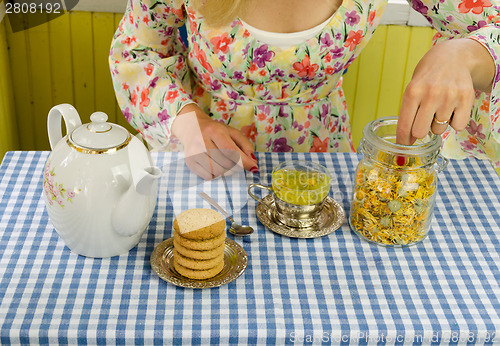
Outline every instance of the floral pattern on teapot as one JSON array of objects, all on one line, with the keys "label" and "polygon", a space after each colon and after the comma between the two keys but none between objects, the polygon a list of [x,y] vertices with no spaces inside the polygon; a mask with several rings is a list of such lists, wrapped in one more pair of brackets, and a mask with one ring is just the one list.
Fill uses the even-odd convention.
[{"label": "floral pattern on teapot", "polygon": [[56,175],[54,168],[51,168],[50,162],[47,162],[43,177],[43,184],[44,192],[47,198],[48,204],[52,205],[56,203],[64,208],[66,202],[72,203],[72,199],[76,196],[76,192],[82,191],[80,189],[73,191],[68,191],[62,184],[58,184],[55,179]]}]

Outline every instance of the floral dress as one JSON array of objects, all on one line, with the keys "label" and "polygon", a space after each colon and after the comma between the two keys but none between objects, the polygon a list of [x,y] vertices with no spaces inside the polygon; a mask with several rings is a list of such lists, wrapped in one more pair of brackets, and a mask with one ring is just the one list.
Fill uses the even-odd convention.
[{"label": "floral dress", "polygon": [[[125,117],[153,148],[158,150],[167,147],[171,138],[170,128],[177,113],[186,105],[194,102],[214,119],[241,130],[254,144],[256,151],[303,152],[354,151],[347,108],[342,86],[342,75],[366,45],[378,25],[387,4],[387,0],[345,0],[322,31],[314,37],[298,45],[284,49],[267,44],[254,38],[238,18],[223,28],[209,27],[188,0],[130,0],[123,18],[113,39],[109,61],[118,102]],[[412,2],[413,8],[427,17],[440,34],[438,39],[457,37],[470,37],[485,45],[500,68],[500,29],[497,2],[493,5],[487,0],[417,1]],[[499,85],[500,74],[496,75],[492,94],[477,93],[477,103],[467,130],[457,134],[450,130],[444,134],[446,155],[457,158],[473,155],[482,158],[489,158],[500,165]],[[185,24],[189,43],[185,46],[179,36],[178,28]]]}]

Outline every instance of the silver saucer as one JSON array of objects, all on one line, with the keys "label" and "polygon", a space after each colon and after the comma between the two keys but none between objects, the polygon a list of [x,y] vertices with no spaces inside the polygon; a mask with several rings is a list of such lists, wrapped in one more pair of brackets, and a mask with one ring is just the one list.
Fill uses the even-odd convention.
[{"label": "silver saucer", "polygon": [[269,194],[262,199],[265,204],[266,203],[272,207],[269,209],[261,203],[258,203],[256,210],[259,221],[272,231],[278,234],[293,238],[315,238],[330,234],[337,230],[343,224],[345,217],[345,213],[341,205],[332,198],[328,196],[325,201],[324,206],[319,216],[317,224],[309,227],[301,228],[296,228],[284,225],[274,217],[274,212],[276,209],[273,197]]},{"label": "silver saucer", "polygon": [[157,246],[156,246],[151,255],[150,260],[152,268],[158,275],[162,279],[177,286],[188,288],[211,288],[218,287],[233,281],[243,274],[248,264],[248,257],[245,251],[239,244],[228,238],[225,239],[224,260],[224,266],[221,272],[212,278],[203,280],[196,280],[185,277],[178,273],[173,266],[173,237],[165,240]]}]

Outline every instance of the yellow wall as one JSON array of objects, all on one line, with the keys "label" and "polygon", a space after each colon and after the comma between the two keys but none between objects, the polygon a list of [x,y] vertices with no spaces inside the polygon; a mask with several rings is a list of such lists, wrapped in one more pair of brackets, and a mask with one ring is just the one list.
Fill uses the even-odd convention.
[{"label": "yellow wall", "polygon": [[2,159],[5,152],[14,149],[19,148],[19,138],[18,134],[13,90],[12,89],[11,68],[8,54],[7,47],[3,42],[6,42],[6,32],[4,23],[0,23],[0,160]]},{"label": "yellow wall", "polygon": [[14,33],[10,30],[10,25],[6,25],[6,40],[0,40],[0,48],[4,49],[8,45],[8,59],[12,73],[12,88],[14,96],[15,111],[8,116],[17,120],[19,127],[19,143],[2,148],[6,150],[49,150],[46,122],[48,112],[53,105],[64,103],[71,103],[79,112],[83,122],[88,122],[91,112],[98,110],[106,112],[110,121],[121,124],[132,130],[117,107],[111,81],[107,60],[112,36],[122,15],[106,13],[72,12],[30,29]]},{"label": "yellow wall", "polygon": [[[80,113],[83,122],[88,121],[90,114],[97,110],[106,112],[112,121],[129,127],[116,104],[107,62],[111,38],[122,14],[79,12],[72,12],[33,28],[13,34],[9,25],[5,25],[6,33],[0,36],[1,68],[5,71],[11,68],[12,78],[3,73],[0,78],[2,85],[12,85],[14,105],[0,110],[0,116],[11,119],[11,127],[19,126],[18,138],[0,142],[2,152],[15,149],[30,150],[49,150],[46,129],[46,116],[51,106],[62,103],[72,103]],[[353,139],[356,146],[359,142],[364,124],[377,117],[397,114],[402,93],[417,62],[430,46],[433,30],[429,28],[398,26],[381,26],[360,57],[352,65],[345,76],[345,91],[352,120]],[[12,97],[1,93],[2,104],[12,104]],[[9,48],[8,58],[4,57],[7,44]]]},{"label": "yellow wall", "polygon": [[370,121],[380,117],[398,115],[402,96],[404,89],[410,80],[414,69],[420,59],[430,47],[434,30],[428,27],[411,27],[392,25],[385,25],[379,27],[370,41],[359,57],[351,66],[345,76],[344,83],[344,88],[351,119],[353,141],[356,147],[362,137],[362,128]]}]

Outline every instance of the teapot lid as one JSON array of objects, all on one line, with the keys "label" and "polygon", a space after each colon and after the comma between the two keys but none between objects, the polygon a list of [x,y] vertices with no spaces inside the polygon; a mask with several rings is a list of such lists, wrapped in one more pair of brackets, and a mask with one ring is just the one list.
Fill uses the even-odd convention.
[{"label": "teapot lid", "polygon": [[124,127],[106,122],[108,117],[104,112],[94,112],[90,118],[91,122],[83,125],[75,129],[68,137],[67,141],[70,146],[78,151],[91,154],[99,154],[113,152],[127,146],[131,139],[130,134]]}]

